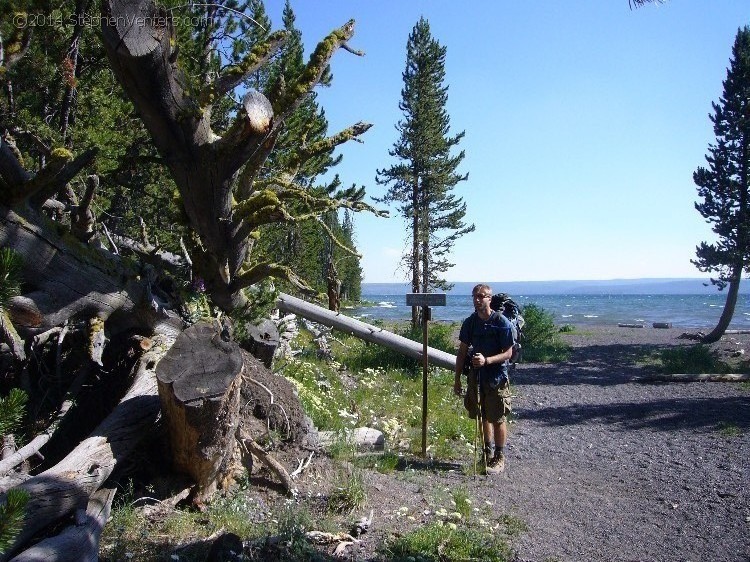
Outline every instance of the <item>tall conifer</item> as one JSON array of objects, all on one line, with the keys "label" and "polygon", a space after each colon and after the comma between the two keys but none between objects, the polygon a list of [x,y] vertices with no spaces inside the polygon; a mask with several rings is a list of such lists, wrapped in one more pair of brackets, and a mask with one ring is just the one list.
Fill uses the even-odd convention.
[{"label": "tall conifer", "polygon": [[[389,186],[387,193],[378,201],[397,204],[402,217],[409,222],[411,248],[403,255],[403,262],[410,273],[413,292],[428,292],[434,289],[447,289],[451,286],[441,277],[453,264],[448,261],[448,256],[456,240],[461,236],[474,230],[474,225],[465,224],[466,204],[451,192],[458,183],[467,179],[468,175],[459,174],[457,170],[464,157],[464,150],[453,156],[450,151],[463,139],[464,132],[450,136],[450,117],[446,110],[448,87],[444,85],[446,48],[432,37],[428,21],[421,17],[408,38],[406,67],[402,75],[404,84],[399,108],[403,113],[403,119],[395,126],[400,135],[389,154],[398,159],[398,163],[377,172],[377,183]],[[412,313],[412,326],[419,324],[418,311],[415,307]]]},{"label": "tall conifer", "polygon": [[725,307],[717,325],[703,340],[707,343],[717,341],[724,333],[733,317],[742,273],[750,270],[750,27],[746,26],[738,31],[732,51],[732,56],[726,78],[723,83],[723,94],[718,103],[713,103],[714,114],[710,115],[717,141],[709,146],[706,158],[708,166],[698,168],[694,174],[694,181],[698,187],[698,194],[704,200],[694,206],[710,224],[718,237],[717,242],[710,244],[703,242],[696,248],[696,259],[691,261],[703,272],[718,272],[718,277],[711,281],[721,289],[729,285]]}]

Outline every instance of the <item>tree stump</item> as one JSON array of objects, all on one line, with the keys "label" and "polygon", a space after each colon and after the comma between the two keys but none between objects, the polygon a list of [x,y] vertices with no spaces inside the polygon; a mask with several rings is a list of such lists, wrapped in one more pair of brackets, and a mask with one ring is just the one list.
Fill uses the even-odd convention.
[{"label": "tree stump", "polygon": [[257,325],[252,325],[248,324],[247,328],[248,334],[248,342],[247,346],[248,350],[252,355],[260,360],[267,368],[271,368],[274,355],[276,350],[279,345],[279,334],[278,329],[274,322],[270,320],[264,320]]},{"label": "tree stump", "polygon": [[223,340],[220,331],[209,323],[199,322],[183,332],[167,354],[158,365],[156,371],[162,410],[168,431],[174,469],[192,476],[198,485],[196,500],[201,501],[209,497],[230,473],[235,449],[235,435],[239,422],[240,399],[244,364],[240,350],[236,343]]}]

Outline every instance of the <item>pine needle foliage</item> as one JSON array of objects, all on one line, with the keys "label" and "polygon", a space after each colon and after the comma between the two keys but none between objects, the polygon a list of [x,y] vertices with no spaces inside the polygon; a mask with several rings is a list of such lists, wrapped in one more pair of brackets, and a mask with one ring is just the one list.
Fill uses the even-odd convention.
[{"label": "pine needle foliage", "polygon": [[706,221],[711,224],[718,240],[713,243],[701,242],[696,249],[696,259],[691,261],[699,270],[718,274],[710,281],[720,289],[729,286],[725,307],[715,329],[703,339],[704,344],[718,341],[728,326],[734,313],[742,273],[750,270],[750,27],[744,26],[736,35],[726,79],[723,83],[723,93],[718,103],[713,103],[713,114],[709,116],[712,122],[716,140],[710,145],[706,156],[707,166],[698,168],[693,176],[701,201],[694,206]]},{"label": "pine needle foliage", "polygon": [[[404,117],[395,125],[400,135],[389,155],[396,158],[398,162],[388,168],[377,171],[376,183],[389,187],[384,196],[374,200],[388,204],[396,204],[400,214],[407,223],[409,246],[402,258],[403,268],[410,273],[413,292],[429,292],[434,289],[448,290],[451,286],[441,276],[454,265],[449,260],[449,255],[457,239],[475,229],[474,225],[465,223],[466,204],[453,193],[454,188],[469,177],[457,171],[465,156],[464,151],[454,152],[465,132],[450,135],[450,119],[446,110],[448,88],[445,83],[445,62],[447,50],[432,36],[428,21],[421,17],[408,37],[406,65],[403,75],[402,99],[398,105]],[[412,327],[419,325],[416,306],[412,316]]]},{"label": "pine needle foliage", "polygon": [[29,494],[25,490],[11,489],[6,493],[6,503],[0,507],[0,552],[4,553],[12,544],[20,531],[24,517],[25,509],[29,499]]},{"label": "pine needle foliage", "polygon": [[12,388],[7,397],[0,399],[0,435],[5,435],[14,432],[19,426],[24,414],[24,409],[28,400],[27,394],[22,389]]},{"label": "pine needle foliage", "polygon": [[15,296],[20,295],[21,291],[21,283],[22,259],[17,253],[8,248],[2,248],[0,251],[0,310],[5,308],[9,300]]}]

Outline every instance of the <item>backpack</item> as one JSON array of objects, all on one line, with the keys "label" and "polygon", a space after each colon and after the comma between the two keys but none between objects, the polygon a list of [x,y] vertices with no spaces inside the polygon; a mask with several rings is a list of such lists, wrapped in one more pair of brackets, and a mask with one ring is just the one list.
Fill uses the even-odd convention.
[{"label": "backpack", "polygon": [[514,342],[512,355],[510,361],[513,366],[522,359],[522,346],[520,342],[523,337],[523,329],[525,322],[523,316],[521,315],[520,308],[506,293],[499,293],[492,296],[490,304],[491,309],[501,313],[509,320],[511,327]]}]

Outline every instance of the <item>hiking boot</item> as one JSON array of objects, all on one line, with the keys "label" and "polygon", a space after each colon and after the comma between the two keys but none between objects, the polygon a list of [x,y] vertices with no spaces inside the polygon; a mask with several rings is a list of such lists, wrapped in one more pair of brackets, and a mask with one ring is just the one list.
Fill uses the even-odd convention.
[{"label": "hiking boot", "polygon": [[496,453],[493,457],[487,464],[486,470],[487,474],[496,474],[504,472],[505,465],[505,461],[503,453]]},{"label": "hiking boot", "polygon": [[489,466],[489,465],[494,457],[494,447],[489,446],[485,446],[484,451],[484,462],[485,466]]}]

